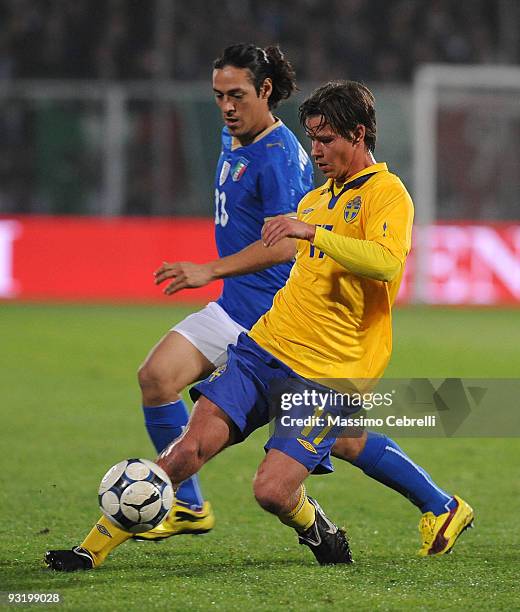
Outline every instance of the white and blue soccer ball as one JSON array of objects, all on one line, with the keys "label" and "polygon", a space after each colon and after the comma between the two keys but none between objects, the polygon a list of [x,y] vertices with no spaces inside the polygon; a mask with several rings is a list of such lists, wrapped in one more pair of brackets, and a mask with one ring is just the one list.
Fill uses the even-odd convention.
[{"label": "white and blue soccer ball", "polygon": [[171,482],[165,471],[150,460],[133,458],[124,460],[111,467],[101,481],[98,493],[100,509],[107,518],[119,528],[132,533],[139,533],[147,531],[159,525],[169,512],[173,504],[174,496]]}]

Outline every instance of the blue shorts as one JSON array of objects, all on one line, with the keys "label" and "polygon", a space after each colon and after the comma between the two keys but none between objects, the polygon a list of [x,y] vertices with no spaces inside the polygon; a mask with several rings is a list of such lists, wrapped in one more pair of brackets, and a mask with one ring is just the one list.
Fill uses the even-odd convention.
[{"label": "blue shorts", "polygon": [[[226,364],[218,368],[205,380],[192,387],[190,394],[194,401],[201,395],[205,396],[230,417],[244,439],[254,431],[271,421],[270,436],[264,449],[276,449],[293,458],[314,473],[327,473],[333,471],[330,455],[331,448],[343,427],[331,425],[318,415],[340,415],[340,410],[330,405],[330,390],[297,374],[288,366],[263,349],[246,334],[241,333],[235,345],[229,345]],[[303,396],[312,401],[302,402],[296,401]]]}]

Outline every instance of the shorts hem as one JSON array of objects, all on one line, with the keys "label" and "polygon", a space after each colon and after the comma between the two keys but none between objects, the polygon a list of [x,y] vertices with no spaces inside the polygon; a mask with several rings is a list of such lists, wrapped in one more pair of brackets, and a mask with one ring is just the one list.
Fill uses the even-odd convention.
[{"label": "shorts hem", "polygon": [[319,455],[315,455],[316,462],[313,461],[311,467],[303,462],[302,459],[290,453],[290,449],[288,449],[286,445],[277,442],[277,438],[272,438],[263,446],[266,452],[271,449],[275,449],[290,457],[299,463],[308,470],[310,474],[328,474],[334,472],[334,467],[330,463],[330,467],[322,462],[329,456],[330,458],[330,452],[320,458]]},{"label": "shorts hem", "polygon": [[225,408],[218,403],[215,398],[211,396],[212,394],[205,391],[201,391],[195,386],[190,389],[189,393],[192,400],[195,402],[202,396],[206,397],[210,401],[218,407],[232,422],[239,433],[242,441],[246,437],[244,434],[245,425],[243,426],[237,422],[237,419]]}]

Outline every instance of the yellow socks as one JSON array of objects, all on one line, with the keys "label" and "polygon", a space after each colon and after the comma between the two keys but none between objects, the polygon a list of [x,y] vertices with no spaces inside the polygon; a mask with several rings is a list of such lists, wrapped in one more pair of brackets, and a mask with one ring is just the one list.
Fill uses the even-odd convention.
[{"label": "yellow socks", "polygon": [[[90,552],[93,558],[94,564],[94,568],[100,566],[111,551],[124,542],[132,537],[132,534],[122,530],[117,527],[105,517],[102,515],[94,527],[93,527],[80,546]],[[300,532],[306,531],[313,523],[315,519],[315,508],[308,500],[305,488],[302,484],[300,491],[298,502],[293,510],[287,514],[279,516],[280,521]]]},{"label": "yellow socks", "polygon": [[283,523],[293,528],[299,532],[306,531],[313,523],[315,519],[315,508],[308,500],[305,488],[302,484],[301,486],[299,499],[295,508],[287,514],[279,516],[279,520]]},{"label": "yellow socks", "polygon": [[132,534],[122,530],[117,527],[104,516],[102,516],[83,541],[80,546],[91,552],[94,562],[94,567],[101,565],[108,554],[115,548],[132,537]]}]

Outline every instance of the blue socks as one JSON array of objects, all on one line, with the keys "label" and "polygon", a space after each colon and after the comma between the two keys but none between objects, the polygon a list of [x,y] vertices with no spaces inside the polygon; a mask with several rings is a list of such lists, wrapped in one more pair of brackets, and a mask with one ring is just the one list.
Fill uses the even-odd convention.
[{"label": "blue socks", "polygon": [[351,463],[359,468],[367,475],[404,495],[424,513],[430,511],[435,515],[442,514],[452,509],[456,504],[454,498],[437,486],[425,471],[411,460],[397,444],[385,435],[372,432],[368,432],[367,443],[358,458]]},{"label": "blue socks", "polygon": [[[181,435],[188,422],[189,417],[189,413],[182,399],[177,401],[157,407],[149,407],[143,406],[143,410],[145,418],[145,424],[150,437],[158,453],[162,452],[166,446]],[[194,510],[201,510],[204,500],[201,492],[197,475],[194,475],[181,484],[176,493],[176,498],[178,502]]]}]

